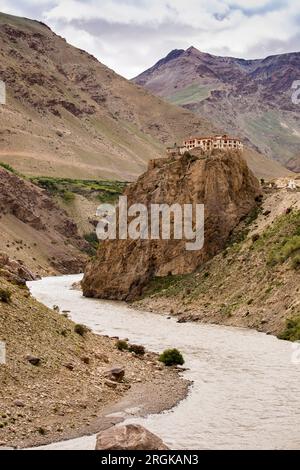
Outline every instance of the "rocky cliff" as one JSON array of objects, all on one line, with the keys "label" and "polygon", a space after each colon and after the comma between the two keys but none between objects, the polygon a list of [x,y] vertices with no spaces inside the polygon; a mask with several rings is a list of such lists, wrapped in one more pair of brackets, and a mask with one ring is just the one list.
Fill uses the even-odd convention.
[{"label": "rocky cliff", "polygon": [[[203,248],[197,251],[186,251],[186,240],[107,240],[101,243],[97,256],[87,267],[83,282],[84,295],[93,297],[130,300],[141,294],[145,286],[152,277],[188,273],[193,271],[223,248],[232,229],[256,206],[260,193],[258,182],[239,153],[227,153],[218,151],[212,155],[194,155],[186,154],[179,158],[165,158],[152,161],[147,172],[125,190],[129,206],[134,203],[146,204],[150,213],[150,204],[180,204],[205,205],[205,240]],[[192,221],[195,223],[195,213]]]}]

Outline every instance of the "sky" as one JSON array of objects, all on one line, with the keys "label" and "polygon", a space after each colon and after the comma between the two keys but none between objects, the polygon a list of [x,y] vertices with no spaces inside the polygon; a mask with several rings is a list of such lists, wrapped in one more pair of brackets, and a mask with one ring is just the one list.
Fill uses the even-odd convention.
[{"label": "sky", "polygon": [[174,49],[186,49],[191,46],[212,54],[248,58],[261,58],[269,55],[289,52],[300,51],[300,0],[294,0],[22,0],[0,0],[0,11],[43,21],[71,44],[87,51],[95,56],[103,63],[127,78],[132,78],[151,66]]}]

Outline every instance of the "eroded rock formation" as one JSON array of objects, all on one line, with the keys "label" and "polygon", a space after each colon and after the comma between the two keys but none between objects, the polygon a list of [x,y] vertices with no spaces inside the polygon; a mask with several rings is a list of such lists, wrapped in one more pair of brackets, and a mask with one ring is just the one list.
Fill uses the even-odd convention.
[{"label": "eroded rock formation", "polygon": [[134,183],[125,190],[129,205],[142,202],[150,210],[150,204],[194,204],[205,204],[205,239],[203,248],[196,251],[187,251],[185,239],[177,240],[107,240],[101,243],[97,256],[87,267],[82,285],[85,296],[114,299],[131,300],[139,296],[145,286],[153,276],[163,276],[189,273],[220,251],[224,246],[233,228],[256,206],[260,193],[259,184],[243,159],[237,152],[217,152],[213,155],[185,155],[179,158],[160,159],[150,162],[149,169]]}]

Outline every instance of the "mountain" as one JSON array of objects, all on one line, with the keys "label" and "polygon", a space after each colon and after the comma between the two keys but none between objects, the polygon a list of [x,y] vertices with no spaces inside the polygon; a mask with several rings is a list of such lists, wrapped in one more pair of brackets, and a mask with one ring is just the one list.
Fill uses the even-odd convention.
[{"label": "mountain", "polygon": [[[152,220],[152,208],[157,204],[179,205],[192,204],[194,213],[192,217],[193,227],[201,221],[195,217],[196,204],[205,204],[205,228],[203,249],[200,243],[189,250],[186,245],[187,240],[180,236],[175,239],[126,239],[106,240],[101,243],[96,256],[87,266],[82,284],[84,296],[124,300],[129,300],[137,297],[153,277],[191,273],[223,248],[231,232],[243,217],[256,208],[261,191],[257,180],[247,166],[243,158],[236,152],[215,151],[213,155],[186,154],[177,159],[169,158],[156,159],[150,162],[148,170],[137,181],[126,188],[125,193],[128,199],[128,207],[137,201],[147,207],[149,220]],[[169,220],[172,234],[175,224],[179,226],[178,214]],[[153,231],[154,223],[149,224],[148,231]],[[187,225],[183,232],[187,234]]]},{"label": "mountain", "polygon": [[209,119],[226,132],[235,134],[239,136],[254,149],[283,164],[294,171],[300,171],[300,160],[299,156],[300,134],[299,105],[293,104],[292,99],[292,82],[299,79],[300,61],[300,52],[272,56],[257,60],[247,60],[228,57],[220,57],[202,52],[193,47],[186,50],[174,50],[151,68],[135,78],[133,82],[144,87],[153,93],[164,98],[171,103],[181,106]]},{"label": "mountain", "polygon": [[[7,95],[7,104],[0,107],[0,160],[8,163],[24,174],[38,176],[60,176],[74,178],[133,180],[146,169],[148,160],[161,155],[167,145],[171,145],[192,134],[204,134],[227,129],[218,115],[216,121],[221,126],[212,124],[209,115],[209,121],[188,111],[168,103],[116,74],[87,53],[69,45],[64,39],[56,35],[45,25],[39,22],[0,13],[0,80],[6,81]],[[288,173],[257,153],[248,152],[245,156],[250,166],[258,177],[277,177]],[[169,63],[178,59],[182,51],[175,51],[169,58]]]},{"label": "mountain", "polygon": [[148,160],[160,154],[166,146],[178,142],[191,133],[212,131],[213,126],[187,110],[183,110],[167,103],[118,75],[87,53],[70,45],[62,38],[53,33],[45,24],[23,18],[0,14],[0,79],[6,83],[7,95],[7,104],[0,107],[0,160],[10,164],[21,172],[28,175],[61,176],[76,178],[109,178],[121,180],[131,180],[144,171]]}]

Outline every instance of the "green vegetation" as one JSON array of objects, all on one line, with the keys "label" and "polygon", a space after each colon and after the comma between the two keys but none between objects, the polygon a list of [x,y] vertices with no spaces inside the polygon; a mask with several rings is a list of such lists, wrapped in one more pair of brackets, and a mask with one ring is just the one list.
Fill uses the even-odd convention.
[{"label": "green vegetation", "polygon": [[1,288],[0,291],[0,301],[4,303],[10,303],[12,295],[11,291],[9,289],[5,289]]},{"label": "green vegetation", "polygon": [[181,353],[178,349],[174,348],[175,349],[168,349],[163,352],[159,357],[159,361],[164,363],[166,366],[179,365],[183,365],[184,361],[183,357]]},{"label": "green vegetation", "polygon": [[298,315],[286,321],[286,326],[283,332],[277,336],[279,339],[293,341],[299,341],[300,339],[300,315]]},{"label": "green vegetation", "polygon": [[85,180],[65,178],[45,177],[31,177],[30,181],[54,195],[61,197],[66,203],[73,201],[76,194],[88,197],[94,195],[101,202],[114,203],[118,197],[123,191],[127,183],[115,181]]},{"label": "green vegetation", "polygon": [[88,233],[84,235],[84,239],[89,243],[94,253],[98,248],[99,244],[99,241],[97,235],[95,231]]},{"label": "green vegetation", "polygon": [[[292,258],[292,265],[297,268],[298,264],[298,261],[300,253],[300,235],[295,235],[291,237],[286,237],[281,240],[271,252],[268,260],[268,264],[274,265],[285,262],[287,259]],[[294,258],[293,255],[298,256]]]},{"label": "green vegetation", "polygon": [[265,254],[267,265],[271,267],[289,261],[291,262],[291,266],[295,269],[299,269],[300,259],[300,210],[288,210],[286,213],[276,219],[274,223],[268,228],[256,242],[253,248],[265,252]]},{"label": "green vegetation", "polygon": [[185,275],[170,275],[162,277],[155,277],[151,279],[144,292],[142,297],[148,297],[154,294],[161,294],[167,296],[172,296],[177,294],[182,288],[182,281],[191,277],[191,274]]},{"label": "green vegetation", "polygon": [[172,95],[167,97],[167,100],[174,104],[179,105],[183,105],[200,102],[204,100],[210,96],[210,92],[215,88],[211,85],[201,85],[196,83],[188,86],[185,88],[177,92]]},{"label": "green vegetation", "polygon": [[61,196],[64,201],[64,202],[69,203],[73,202],[75,200],[75,196],[73,192],[67,190],[62,192],[62,196]]},{"label": "green vegetation", "polygon": [[4,162],[0,162],[0,167],[1,167],[10,172],[14,174],[18,174],[18,172],[10,165]]},{"label": "green vegetation", "polygon": [[76,324],[74,327],[74,332],[83,337],[85,334],[86,333],[88,332],[88,328],[84,325],[80,324]]},{"label": "green vegetation", "polygon": [[119,351],[123,351],[128,350],[128,345],[127,341],[123,340],[117,340],[116,345],[116,346]]}]

